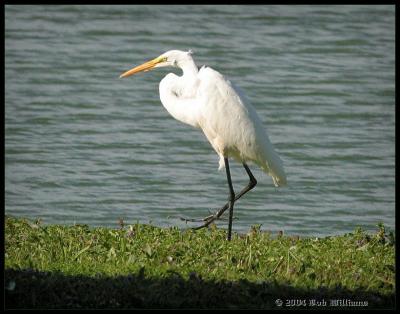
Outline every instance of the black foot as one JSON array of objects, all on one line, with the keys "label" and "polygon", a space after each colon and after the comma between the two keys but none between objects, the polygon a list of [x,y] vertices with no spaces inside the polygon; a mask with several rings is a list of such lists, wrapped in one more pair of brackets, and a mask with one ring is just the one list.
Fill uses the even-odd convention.
[{"label": "black foot", "polygon": [[221,211],[217,211],[217,212],[213,214],[210,210],[209,213],[211,214],[203,218],[188,218],[180,216],[176,217],[183,221],[188,222],[203,222],[203,224],[199,226],[191,228],[194,230],[197,230],[208,226],[213,222],[218,219],[219,220],[228,220],[220,217],[222,213]]},{"label": "black foot", "polygon": [[183,221],[188,222],[200,222],[209,221],[207,220],[214,216],[213,214],[210,215],[204,218],[188,218],[180,216],[176,217]]},{"label": "black foot", "polygon": [[191,228],[194,230],[198,230],[207,227],[213,222],[219,218],[216,213],[212,215],[208,216],[203,219],[204,223],[202,225],[195,227]]}]

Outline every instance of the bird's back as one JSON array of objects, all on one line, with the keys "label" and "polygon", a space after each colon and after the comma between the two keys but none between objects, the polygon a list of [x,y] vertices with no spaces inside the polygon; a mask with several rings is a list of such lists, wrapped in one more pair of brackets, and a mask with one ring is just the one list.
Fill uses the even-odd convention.
[{"label": "bird's back", "polygon": [[198,77],[200,81],[197,93],[197,96],[201,103],[199,124],[209,141],[220,157],[220,167],[223,167],[223,157],[232,157],[241,162],[251,161],[257,164],[267,173],[271,175],[276,186],[281,186],[286,184],[286,176],[283,168],[283,164],[280,158],[275,151],[271,143],[259,117],[253,107],[248,101],[242,92],[228,80],[227,80],[218,72],[208,67],[203,67],[199,72]]}]

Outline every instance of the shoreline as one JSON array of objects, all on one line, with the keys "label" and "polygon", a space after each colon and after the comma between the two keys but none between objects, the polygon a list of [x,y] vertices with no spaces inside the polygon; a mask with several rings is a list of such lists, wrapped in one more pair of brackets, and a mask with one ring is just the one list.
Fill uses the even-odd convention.
[{"label": "shoreline", "polygon": [[392,232],[388,234],[383,225],[379,225],[376,233],[370,234],[358,228],[353,233],[322,238],[305,238],[281,235],[274,236],[254,226],[248,234],[233,234],[231,242],[226,241],[226,230],[214,228],[195,231],[179,229],[175,227],[163,228],[143,224],[123,225],[118,229],[101,227],[91,228],[85,225],[66,226],[54,225],[43,225],[28,220],[5,216],[5,264],[6,308],[233,308],[274,309],[290,307],[389,308],[395,308],[395,263],[394,236]]}]

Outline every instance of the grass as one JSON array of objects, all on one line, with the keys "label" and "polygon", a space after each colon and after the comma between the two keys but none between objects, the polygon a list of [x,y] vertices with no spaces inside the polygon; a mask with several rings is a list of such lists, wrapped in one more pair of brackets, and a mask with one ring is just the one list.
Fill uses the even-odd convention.
[{"label": "grass", "polygon": [[253,226],[247,235],[234,234],[231,242],[226,241],[226,230],[213,228],[196,231],[173,228],[160,228],[149,225],[138,224],[123,226],[117,229],[103,228],[90,228],[85,225],[64,226],[58,225],[42,225],[38,222],[6,216],[5,225],[5,266],[6,308],[253,308],[312,307],[313,301],[327,303],[324,307],[359,307],[361,303],[366,308],[394,308],[395,274],[394,236],[392,232],[388,234],[383,225],[379,225],[376,234],[369,234],[359,229],[350,234],[321,238],[307,238],[276,236],[261,231],[259,226]]}]

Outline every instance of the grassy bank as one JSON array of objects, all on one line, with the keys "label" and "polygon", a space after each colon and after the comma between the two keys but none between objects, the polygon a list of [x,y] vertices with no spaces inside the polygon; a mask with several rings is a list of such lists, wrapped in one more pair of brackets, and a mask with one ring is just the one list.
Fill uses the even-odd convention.
[{"label": "grassy bank", "polygon": [[288,307],[291,301],[294,307],[318,307],[331,308],[335,306],[365,308],[393,308],[395,283],[394,256],[394,239],[392,234],[388,235],[383,226],[378,226],[376,234],[368,234],[359,229],[353,233],[340,236],[321,238],[302,238],[270,235],[254,227],[245,235],[234,234],[231,243],[225,240],[226,234],[224,230],[217,229],[193,231],[174,228],[162,228],[139,224],[125,226],[116,229],[102,228],[90,228],[85,225],[65,226],[53,225],[43,226],[38,223],[6,216],[5,225],[5,262],[6,308],[274,308]]}]

